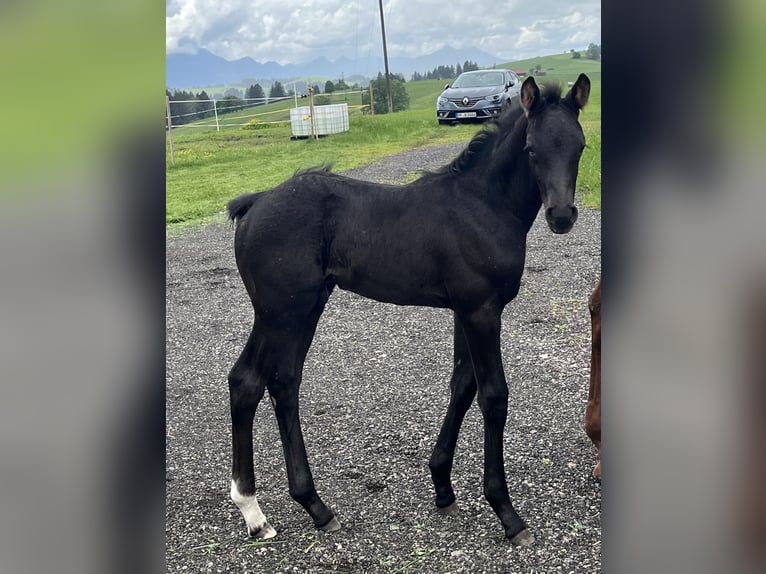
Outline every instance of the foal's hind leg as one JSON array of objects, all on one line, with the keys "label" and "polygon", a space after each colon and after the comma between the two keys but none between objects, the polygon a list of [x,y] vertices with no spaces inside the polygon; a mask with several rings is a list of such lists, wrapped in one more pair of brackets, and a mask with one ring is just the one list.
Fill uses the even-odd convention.
[{"label": "foal's hind leg", "polygon": [[302,313],[296,297],[287,319],[283,318],[276,322],[257,318],[253,331],[243,352],[229,375],[233,440],[232,499],[242,512],[247,524],[249,536],[268,539],[277,533],[269,524],[261,511],[254,493],[255,487],[253,466],[252,427],[255,410],[267,387],[276,413],[285,456],[291,496],[302,505],[312,518],[317,527],[326,530],[336,530],[341,527],[334,515],[318,496],[308,463],[298,413],[298,393],[304,360],[313,337],[319,317],[329,296],[329,289],[324,289],[310,312]]},{"label": "foal's hind leg", "polygon": [[457,510],[454,492],[451,481],[451,473],[458,436],[464,417],[476,394],[477,388],[469,352],[461,324],[455,314],[454,337],[454,360],[452,377],[450,383],[451,395],[446,415],[429,462],[429,466],[436,493],[435,503],[442,513],[451,513]]},{"label": "foal's hind leg", "polygon": [[288,478],[290,495],[308,512],[317,528],[327,531],[334,531],[340,529],[340,524],[334,514],[318,496],[308,462],[300,421],[298,399],[304,361],[313,337],[319,317],[323,309],[326,298],[320,299],[314,310],[308,317],[283,328],[279,334],[281,352],[276,371],[267,384],[270,396],[278,422],[284,453]]},{"label": "foal's hind leg", "polygon": [[266,382],[265,378],[258,373],[258,349],[259,327],[256,323],[243,351],[229,374],[230,403],[232,426],[232,479],[230,496],[242,513],[245,520],[249,536],[259,538],[270,538],[276,535],[274,528],[269,524],[258,503],[255,493],[255,483],[253,461],[253,441],[252,432],[254,416],[258,405],[264,393]]}]

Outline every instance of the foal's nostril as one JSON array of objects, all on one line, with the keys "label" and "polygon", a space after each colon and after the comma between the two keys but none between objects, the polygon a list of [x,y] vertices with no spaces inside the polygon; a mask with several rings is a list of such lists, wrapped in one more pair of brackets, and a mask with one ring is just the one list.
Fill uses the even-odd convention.
[{"label": "foal's nostril", "polygon": [[548,207],[545,211],[545,214],[546,220],[550,221],[554,218],[553,213],[553,209],[552,207]]}]

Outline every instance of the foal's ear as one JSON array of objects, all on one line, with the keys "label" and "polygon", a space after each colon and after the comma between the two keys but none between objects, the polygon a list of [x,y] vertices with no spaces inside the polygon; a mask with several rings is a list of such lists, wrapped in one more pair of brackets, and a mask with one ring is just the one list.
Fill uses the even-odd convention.
[{"label": "foal's ear", "polygon": [[540,91],[533,77],[529,76],[522,84],[520,92],[520,104],[526,116],[528,116],[533,108],[540,102]]},{"label": "foal's ear", "polygon": [[590,80],[586,75],[581,73],[578,77],[577,80],[570,90],[566,97],[575,107],[577,109],[583,109],[588,103],[591,86]]}]

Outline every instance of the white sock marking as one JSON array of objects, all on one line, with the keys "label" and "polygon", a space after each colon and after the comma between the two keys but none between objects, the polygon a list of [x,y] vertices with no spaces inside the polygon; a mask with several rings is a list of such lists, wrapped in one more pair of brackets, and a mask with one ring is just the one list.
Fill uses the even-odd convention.
[{"label": "white sock marking", "polygon": [[230,495],[235,504],[240,510],[246,522],[249,533],[257,533],[267,527],[267,530],[261,533],[263,538],[270,538],[277,534],[269,524],[265,516],[261,510],[255,495],[245,495],[241,494],[237,486],[236,482],[232,479]]}]

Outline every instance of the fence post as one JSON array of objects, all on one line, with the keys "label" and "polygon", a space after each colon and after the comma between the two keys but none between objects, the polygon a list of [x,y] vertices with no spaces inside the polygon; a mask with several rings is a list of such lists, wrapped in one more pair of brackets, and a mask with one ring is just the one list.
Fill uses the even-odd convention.
[{"label": "fence post", "polygon": [[219,122],[217,111],[216,101],[217,100],[213,99],[213,104],[215,117],[217,130],[219,133],[220,129]]},{"label": "fence post", "polygon": [[171,160],[171,164],[174,165],[174,153],[172,133],[172,124],[170,108],[170,103],[169,96],[166,95],[166,104],[167,122],[169,139]]},{"label": "fence post", "polygon": [[309,87],[308,91],[309,99],[309,109],[311,132],[311,138],[318,139],[314,115],[313,91],[313,87]]}]

